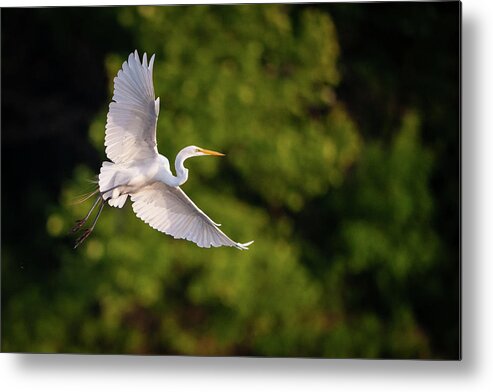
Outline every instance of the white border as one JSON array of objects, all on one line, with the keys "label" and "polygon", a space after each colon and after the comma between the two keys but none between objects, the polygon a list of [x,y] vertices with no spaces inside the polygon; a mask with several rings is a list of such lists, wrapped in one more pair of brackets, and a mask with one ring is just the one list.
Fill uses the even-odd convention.
[{"label": "white border", "polygon": [[[181,4],[223,4],[246,3],[299,3],[308,2],[301,0],[302,1],[289,0],[285,1],[277,0],[270,1],[260,0],[252,0],[238,1],[233,0],[229,1],[225,0],[213,0],[209,1],[201,0],[188,0],[164,1],[154,0],[142,1],[122,0],[106,1],[108,0],[98,1],[53,0],[42,1],[42,0],[0,0],[0,6],[5,7],[27,7],[50,6],[120,6],[141,4],[146,5]],[[310,3],[337,2],[334,0],[325,1],[323,0],[314,0]]]},{"label": "white border", "polygon": [[[492,55],[493,30],[491,1],[465,0],[463,4],[463,88],[462,179],[463,195],[462,206],[463,228],[463,362],[337,360],[167,357],[48,355],[22,355],[0,354],[0,389],[7,391],[19,390],[82,391],[100,390],[137,391],[158,390],[170,391],[187,390],[208,391],[250,391],[255,390],[312,391],[333,389],[337,391],[486,391],[493,385],[492,367],[493,351],[493,306],[491,302],[493,295],[493,260],[491,246],[493,231],[488,230],[492,221],[493,127],[488,127],[493,104],[488,99],[491,91],[493,66]],[[0,0],[0,6],[81,5],[96,5],[96,2],[52,1],[41,2],[16,0],[12,1]],[[139,1],[97,2],[97,5],[153,4],[174,3],[174,1]],[[178,1],[183,4],[203,3],[199,1]],[[231,1],[211,1],[211,3],[231,3]]]}]

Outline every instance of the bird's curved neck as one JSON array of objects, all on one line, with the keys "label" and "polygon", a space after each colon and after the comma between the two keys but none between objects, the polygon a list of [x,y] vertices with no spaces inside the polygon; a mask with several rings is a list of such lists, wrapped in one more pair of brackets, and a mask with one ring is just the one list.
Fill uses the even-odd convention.
[{"label": "bird's curved neck", "polygon": [[188,157],[184,152],[183,150],[178,153],[178,154],[175,160],[176,180],[176,186],[179,186],[186,182],[188,178],[188,169],[184,167],[184,162]]}]

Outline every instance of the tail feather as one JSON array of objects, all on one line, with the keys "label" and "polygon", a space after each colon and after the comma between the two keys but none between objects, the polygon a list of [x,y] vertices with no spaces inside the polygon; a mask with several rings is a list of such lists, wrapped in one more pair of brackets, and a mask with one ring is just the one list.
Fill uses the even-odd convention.
[{"label": "tail feather", "polygon": [[121,208],[123,207],[127,199],[128,195],[129,194],[123,194],[116,198],[111,198],[108,202],[109,205],[114,207]]},{"label": "tail feather", "polygon": [[[114,186],[121,185],[115,183],[116,178],[116,174],[118,173],[117,165],[111,162],[105,161],[102,165],[99,176],[99,189],[103,192],[103,199],[108,200],[108,204],[113,207],[122,208],[126,201],[128,194],[120,195],[117,189],[113,190]],[[104,190],[109,190],[107,192]]]}]

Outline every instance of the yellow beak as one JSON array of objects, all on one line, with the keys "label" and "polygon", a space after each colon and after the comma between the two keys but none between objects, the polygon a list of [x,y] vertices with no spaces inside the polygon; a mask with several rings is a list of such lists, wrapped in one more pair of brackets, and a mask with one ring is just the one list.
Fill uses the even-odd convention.
[{"label": "yellow beak", "polygon": [[215,156],[225,156],[225,154],[218,152],[201,148],[197,148],[200,149],[198,150],[205,154]]}]

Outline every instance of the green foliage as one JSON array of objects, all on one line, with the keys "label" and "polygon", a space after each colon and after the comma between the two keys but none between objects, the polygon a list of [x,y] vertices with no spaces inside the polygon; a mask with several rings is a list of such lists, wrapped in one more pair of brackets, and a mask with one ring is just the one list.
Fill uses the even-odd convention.
[{"label": "green foliage", "polygon": [[[97,174],[82,162],[62,188],[57,205],[50,205],[46,212],[45,233],[55,246],[60,262],[52,275],[28,282],[4,304],[3,351],[63,352],[355,357],[433,357],[429,341],[414,312],[410,291],[411,283],[436,265],[440,241],[430,225],[435,205],[428,186],[434,163],[433,153],[421,144],[419,116],[413,112],[406,114],[390,142],[365,140],[334,92],[342,79],[338,71],[339,47],[335,27],[328,13],[313,8],[278,5],[236,6],[150,7],[115,8],[115,18],[134,40],[139,52],[156,53],[154,80],[156,95],[161,97],[161,112],[158,124],[158,147],[171,160],[182,147],[193,144],[226,152],[225,159],[199,158],[187,162],[191,175],[183,190],[214,220],[223,223],[223,230],[238,242],[255,241],[247,252],[229,248],[203,249],[155,231],[135,217],[129,204],[121,210],[106,208],[92,236],[75,252],[64,238],[74,220],[84,215],[90,203],[72,204],[73,199],[89,188],[87,180]],[[103,106],[89,129],[89,139],[104,160],[103,140],[107,106]],[[112,90],[112,79],[128,53],[115,51],[106,57],[109,96]],[[3,252],[3,262],[13,266],[16,255],[8,246]]]},{"label": "green foliage", "polygon": [[[353,176],[347,183],[347,188],[336,193],[334,201],[343,217],[337,240],[341,248],[335,258],[331,269],[336,276],[331,278],[329,271],[329,281],[339,280],[345,282],[338,295],[343,295],[352,317],[358,320],[368,332],[373,331],[379,336],[384,332],[394,335],[391,348],[386,341],[380,342],[380,347],[375,342],[368,356],[381,355],[412,357],[422,357],[429,350],[426,340],[412,316],[406,288],[413,277],[428,271],[437,258],[438,239],[429,225],[433,207],[427,185],[432,165],[431,153],[419,145],[419,124],[417,116],[411,113],[404,117],[402,127],[387,148],[380,143],[371,143],[367,145]],[[377,306],[385,310],[386,317],[378,320],[374,314],[368,314],[370,309]],[[355,349],[366,347],[359,341]],[[366,288],[358,287],[362,283]]]},{"label": "green foliage", "polygon": [[432,201],[426,187],[432,163],[430,153],[419,147],[417,119],[415,115],[409,115],[404,118],[403,128],[395,136],[388,151],[377,144],[368,146],[360,167],[356,173],[354,182],[357,186],[350,199],[351,209],[345,212],[346,220],[342,227],[343,242],[347,245],[346,264],[349,270],[359,273],[384,263],[389,264],[384,273],[391,274],[393,279],[405,278],[409,274],[427,266],[435,257],[436,239],[432,230],[428,227],[432,210]]}]

